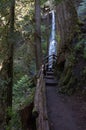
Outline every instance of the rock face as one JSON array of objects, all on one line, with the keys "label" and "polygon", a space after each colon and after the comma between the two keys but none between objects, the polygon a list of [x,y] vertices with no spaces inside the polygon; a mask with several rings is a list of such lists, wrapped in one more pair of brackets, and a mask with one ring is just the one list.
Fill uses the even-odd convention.
[{"label": "rock face", "polygon": [[73,38],[75,33],[76,33],[77,26],[77,22],[78,18],[77,17],[77,13],[73,4],[72,0],[68,1],[70,0],[66,0],[62,1],[59,5],[58,3],[56,10],[57,14],[56,12],[57,16],[56,14],[57,22],[56,21],[57,25],[57,34],[59,38],[57,39],[59,39],[58,44],[58,52],[61,52],[62,48],[64,48],[64,46],[69,44],[70,43],[72,38]]},{"label": "rock face", "polygon": [[[56,19],[57,29],[58,46],[57,50],[58,56],[57,67],[57,77],[59,77],[59,82],[59,86],[63,88],[60,89],[64,92],[67,92],[67,90],[71,93],[78,89],[77,88],[81,89],[81,90],[85,88],[86,91],[86,88],[83,86],[86,86],[86,80],[85,82],[86,74],[86,8],[84,5],[86,2],[85,0],[64,0],[59,3],[56,8],[56,15],[57,21]],[[59,76],[58,75],[59,73]]]},{"label": "rock face", "polygon": [[77,9],[77,12],[79,17],[83,22],[85,20],[86,22],[86,0],[82,0],[79,5]]}]

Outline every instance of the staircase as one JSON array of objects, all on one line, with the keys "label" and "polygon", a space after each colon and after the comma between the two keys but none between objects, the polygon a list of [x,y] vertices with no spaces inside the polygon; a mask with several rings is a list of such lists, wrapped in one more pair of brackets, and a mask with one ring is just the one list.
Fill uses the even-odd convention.
[{"label": "staircase", "polygon": [[[44,59],[44,69],[43,67],[44,72],[45,82],[47,86],[56,86],[57,85],[57,81],[54,75],[55,64],[57,59],[57,56],[55,55],[51,55],[47,57]],[[52,67],[53,68],[48,68],[52,65],[50,64],[53,64]],[[51,63],[50,62],[49,60],[52,59]]]},{"label": "staircase", "polygon": [[46,86],[53,86],[53,87],[57,85],[57,80],[55,78],[54,73],[51,69],[51,71],[47,71],[46,73],[45,80]]}]

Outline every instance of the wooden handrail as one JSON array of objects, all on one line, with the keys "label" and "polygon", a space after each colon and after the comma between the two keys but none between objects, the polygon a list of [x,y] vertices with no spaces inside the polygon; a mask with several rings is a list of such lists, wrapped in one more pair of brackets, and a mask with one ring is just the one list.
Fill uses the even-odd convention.
[{"label": "wooden handrail", "polygon": [[[57,59],[57,56],[55,55],[49,55],[51,56],[47,56],[47,60],[45,57],[44,66],[44,73],[47,69],[48,70],[49,67],[47,67],[52,65],[52,70],[54,66],[53,66]],[[49,58],[49,59],[48,60],[48,58]]]},{"label": "wooden handrail", "polygon": [[57,56],[53,54],[53,55],[46,56],[43,60],[43,61],[47,60],[51,57],[55,57],[57,60]]},{"label": "wooden handrail", "polygon": [[39,75],[39,76],[37,80],[37,84],[35,92],[34,101],[34,102],[33,117],[34,115],[38,115],[38,117],[36,119],[36,129],[39,130],[49,130],[48,116],[47,115],[46,103],[45,88],[45,81],[43,77],[43,64],[40,70]]},{"label": "wooden handrail", "polygon": [[[57,57],[57,56],[53,54],[54,55],[50,55],[45,58],[45,61],[41,67],[37,75],[37,78],[39,78],[41,74],[42,72],[43,74],[43,70],[46,69],[47,69],[48,65],[52,65],[55,61],[56,63]],[[48,60],[49,57],[50,59],[49,60],[51,60],[53,57],[53,61],[49,61]]]},{"label": "wooden handrail", "polygon": [[[57,56],[55,55],[49,55],[51,56],[47,56],[44,60],[45,62],[41,67],[37,75],[37,84],[35,92],[34,100],[34,104],[33,115],[35,115],[37,117],[36,120],[36,129],[39,130],[49,130],[48,116],[47,115],[46,102],[45,87],[44,72],[45,71],[47,70],[48,65],[52,65],[53,62],[56,62]],[[53,61],[48,61],[47,58],[53,58]],[[38,118],[37,116],[38,114]]]}]

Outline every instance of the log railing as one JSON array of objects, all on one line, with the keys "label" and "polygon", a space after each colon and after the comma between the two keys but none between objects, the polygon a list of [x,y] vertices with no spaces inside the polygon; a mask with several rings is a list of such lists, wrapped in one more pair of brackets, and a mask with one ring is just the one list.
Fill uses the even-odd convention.
[{"label": "log railing", "polygon": [[37,83],[35,92],[34,101],[33,116],[37,117],[36,118],[36,130],[49,130],[49,126],[47,113],[46,102],[46,97],[45,82],[44,78],[45,72],[46,70],[47,72],[48,65],[52,64],[52,62],[47,61],[50,59],[48,58],[53,58],[53,63],[55,63],[57,59],[57,56],[55,55],[49,55],[51,56],[47,56],[43,61],[44,63],[38,73],[37,78]]},{"label": "log railing", "polygon": [[43,65],[40,70],[40,75],[38,76],[36,90],[35,90],[34,105],[33,114],[34,116],[38,115],[38,117],[36,119],[36,130],[49,130],[48,118],[47,114],[46,103],[46,97],[45,92],[46,94],[45,89],[45,81],[43,75]]}]

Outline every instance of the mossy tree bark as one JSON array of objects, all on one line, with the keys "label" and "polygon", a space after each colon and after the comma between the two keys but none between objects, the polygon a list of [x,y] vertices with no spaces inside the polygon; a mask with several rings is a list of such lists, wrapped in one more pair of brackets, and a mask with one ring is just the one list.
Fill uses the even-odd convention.
[{"label": "mossy tree bark", "polygon": [[[1,106],[0,115],[0,128],[3,130],[7,128],[10,128],[8,129],[11,130],[11,128],[9,127],[9,123],[11,119],[11,114],[8,113],[11,113],[12,107],[12,95],[13,79],[13,52],[14,48],[13,50],[14,38],[14,23],[15,7],[15,0],[11,0],[10,7],[9,5],[10,10],[9,14],[10,14],[9,18],[8,22],[9,21],[7,34],[5,35],[7,35],[6,40],[6,47],[7,47],[6,49],[7,51],[4,59],[2,64],[2,68],[0,72],[0,79],[2,83],[2,85],[0,82],[1,90],[3,92],[0,92],[2,97],[2,102],[0,99],[0,108]],[[3,110],[1,109],[4,108]]]},{"label": "mossy tree bark", "polygon": [[71,42],[72,38],[73,39],[77,32],[78,24],[78,18],[76,10],[74,4],[72,0],[68,1],[70,0],[63,0],[65,1],[61,1],[61,3],[57,5],[56,10],[57,13],[56,14],[57,18],[56,16],[57,31],[58,33],[57,32],[58,38],[58,53],[62,53],[64,49],[65,52],[66,46],[69,46]]},{"label": "mossy tree bark", "polygon": [[36,57],[36,66],[37,70],[39,70],[42,63],[42,53],[41,40],[41,13],[40,4],[40,0],[35,0],[35,51],[36,55],[35,53]]},{"label": "mossy tree bark", "polygon": [[48,11],[46,23],[46,33],[47,45],[47,54],[48,56],[49,46],[49,11]]},{"label": "mossy tree bark", "polygon": [[74,85],[76,85],[75,81],[76,79],[75,75],[73,70],[75,62],[76,62],[75,52],[74,51],[74,47],[77,41],[79,34],[78,29],[79,31],[78,18],[78,17],[76,9],[72,0],[68,1],[70,0],[66,0],[62,1],[57,5],[56,10],[56,16],[57,16],[56,18],[57,24],[58,46],[58,58],[57,65],[58,65],[57,67],[60,74],[59,79],[59,87],[60,87],[62,91],[60,92],[71,94],[73,93],[73,89],[75,91]]},{"label": "mossy tree bark", "polygon": [[[10,15],[10,23],[9,32],[9,36],[8,51],[8,57],[7,72],[8,77],[7,90],[7,108],[12,108],[12,94],[13,80],[13,54],[14,48],[13,50],[14,42],[14,24],[15,10],[15,0],[11,0]],[[8,124],[11,117],[9,117],[11,116],[7,114],[7,124]]]}]

